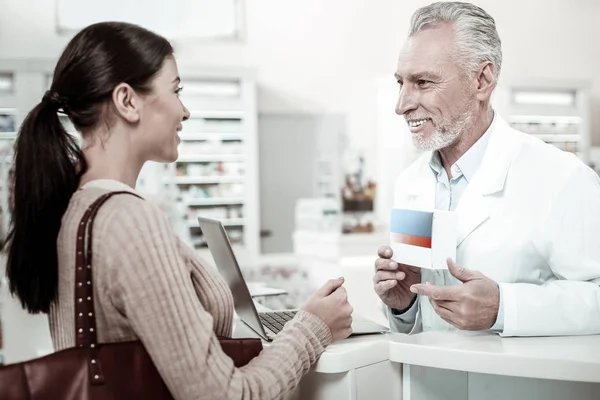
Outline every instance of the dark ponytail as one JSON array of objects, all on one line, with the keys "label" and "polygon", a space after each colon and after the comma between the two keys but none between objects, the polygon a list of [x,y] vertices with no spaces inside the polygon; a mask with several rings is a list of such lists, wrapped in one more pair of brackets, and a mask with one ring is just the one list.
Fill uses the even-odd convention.
[{"label": "dark ponytail", "polygon": [[14,188],[14,204],[12,224],[8,239],[9,245],[7,272],[10,290],[18,295],[24,307],[31,313],[48,312],[50,303],[55,298],[58,284],[57,248],[56,243],[61,224],[61,219],[86,167],[86,162],[75,138],[66,132],[60,121],[57,113],[59,104],[47,94],[42,101],[28,114],[20,128],[15,147]]},{"label": "dark ponytail", "polygon": [[82,136],[101,124],[110,126],[109,104],[114,88],[121,83],[127,83],[136,91],[147,93],[152,90],[152,78],[160,71],[167,56],[173,53],[172,47],[166,39],[136,25],[117,22],[103,22],[86,27],[72,39],[63,52],[55,69],[51,88],[36,107],[28,114],[20,128],[15,147],[14,188],[14,203],[8,241],[7,276],[11,293],[16,294],[24,307],[31,313],[48,312],[58,290],[58,265],[57,242],[62,218],[87,166],[84,156],[75,137],[65,131],[57,114],[59,110],[65,113]]}]

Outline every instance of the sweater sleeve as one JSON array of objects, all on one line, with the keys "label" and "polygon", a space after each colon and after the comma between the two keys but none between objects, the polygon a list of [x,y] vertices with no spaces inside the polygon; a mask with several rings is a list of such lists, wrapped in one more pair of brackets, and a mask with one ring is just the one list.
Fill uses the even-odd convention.
[{"label": "sweater sleeve", "polygon": [[237,369],[230,358],[223,352],[213,330],[213,318],[203,307],[194,289],[188,268],[182,255],[178,249],[179,245],[164,215],[153,204],[128,196],[123,196],[115,201],[107,234],[104,239],[111,249],[113,270],[110,296],[116,307],[125,315],[139,338],[143,343],[175,399],[280,399],[290,394],[298,384],[300,379],[318,359],[332,339],[330,330],[324,322],[314,315],[304,311],[299,312],[295,319],[289,322],[273,343],[245,367]]}]

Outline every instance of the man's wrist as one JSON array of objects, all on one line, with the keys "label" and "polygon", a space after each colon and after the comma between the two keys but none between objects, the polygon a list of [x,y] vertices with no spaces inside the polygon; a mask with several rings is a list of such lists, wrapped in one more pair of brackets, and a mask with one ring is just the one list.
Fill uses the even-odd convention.
[{"label": "man's wrist", "polygon": [[412,308],[415,303],[418,296],[415,294],[412,299],[408,306],[403,309],[400,310],[395,308],[391,308],[391,311],[393,315],[401,315],[405,313]]},{"label": "man's wrist", "polygon": [[491,327],[490,330],[497,332],[502,332],[504,329],[504,311],[503,300],[502,285],[498,283],[498,307],[496,315],[495,321]]}]

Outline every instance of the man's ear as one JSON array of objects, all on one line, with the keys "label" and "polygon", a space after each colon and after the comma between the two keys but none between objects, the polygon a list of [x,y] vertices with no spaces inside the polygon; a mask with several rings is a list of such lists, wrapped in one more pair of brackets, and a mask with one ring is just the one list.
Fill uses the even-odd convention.
[{"label": "man's ear", "polygon": [[128,122],[131,123],[137,123],[140,119],[140,109],[142,102],[140,97],[131,86],[125,83],[121,83],[116,86],[112,93],[112,99],[113,105],[117,114]]},{"label": "man's ear", "polygon": [[492,62],[487,62],[481,66],[476,75],[477,81],[477,96],[478,100],[483,101],[489,100],[493,91],[497,84],[496,77],[496,69]]}]

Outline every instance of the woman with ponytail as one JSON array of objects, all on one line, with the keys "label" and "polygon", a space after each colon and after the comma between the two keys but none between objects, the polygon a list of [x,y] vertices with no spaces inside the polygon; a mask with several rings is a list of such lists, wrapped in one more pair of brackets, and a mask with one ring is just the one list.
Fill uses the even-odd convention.
[{"label": "woman with ponytail", "polygon": [[[75,312],[75,267],[77,231],[83,215],[97,199],[109,192],[129,192],[135,195],[112,196],[99,210],[94,222],[92,251],[93,301],[98,341],[102,343],[141,340],[175,399],[221,398],[240,399],[271,399],[287,397],[331,341],[350,335],[351,311],[341,279],[331,281],[318,291],[286,326],[269,347],[245,367],[238,369],[220,347],[218,336],[232,336],[233,299],[228,287],[212,267],[206,266],[189,247],[175,236],[165,217],[155,205],[138,197],[134,186],[145,161],[174,162],[178,156],[179,131],[190,114],[179,99],[180,81],[172,47],[166,39],[136,25],[106,22],[89,26],[74,36],[62,53],[54,72],[51,88],[24,120],[17,139],[14,172],[14,209],[9,233],[7,273],[10,289],[30,313],[48,313],[53,344],[57,351],[75,346]],[[57,112],[65,113],[81,135],[81,146],[61,125]]]},{"label": "woman with ponytail", "polygon": [[55,298],[58,284],[57,247],[49,238],[57,238],[61,223],[61,218],[67,208],[70,198],[78,187],[81,174],[86,168],[86,161],[74,138],[66,132],[60,121],[57,113],[59,109],[66,110],[66,105],[50,91],[44,95],[42,100],[26,117],[20,129],[16,144],[15,167],[13,186],[12,213],[13,218],[8,238],[10,246],[8,254],[7,273],[10,280],[10,289],[18,294],[24,307],[31,313],[49,312],[51,301]]}]

